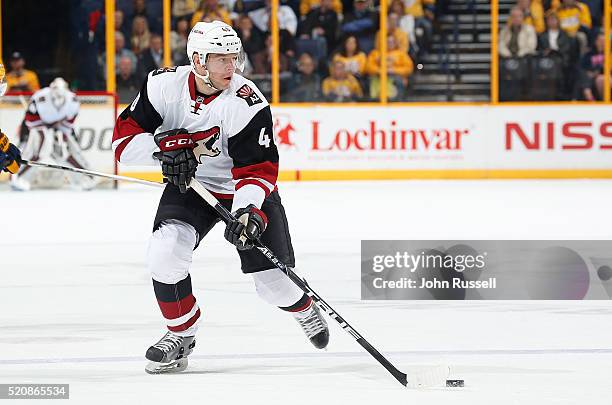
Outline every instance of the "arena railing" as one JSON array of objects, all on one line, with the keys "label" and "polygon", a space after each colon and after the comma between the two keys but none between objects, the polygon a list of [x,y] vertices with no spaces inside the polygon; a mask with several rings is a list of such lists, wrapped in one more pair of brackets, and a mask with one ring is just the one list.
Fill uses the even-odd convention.
[{"label": "arena railing", "polygon": [[[440,105],[447,104],[451,105],[466,104],[544,104],[548,105],[573,103],[578,104],[611,103],[610,75],[611,67],[611,16],[612,8],[609,0],[604,2],[604,12],[603,25],[605,36],[604,69],[604,92],[602,101],[590,102],[578,102],[542,101],[535,102],[521,101],[514,102],[500,101],[499,96],[499,66],[498,43],[500,26],[499,21],[499,0],[491,0],[490,17],[491,28],[490,35],[491,46],[490,59],[490,77],[491,81],[489,102],[420,102],[393,102],[392,105],[418,105],[429,104]],[[273,49],[272,72],[272,104],[304,106],[327,104],[310,102],[298,103],[286,103],[280,101],[279,64],[279,36],[277,12],[280,0],[272,0],[272,33]],[[106,30],[106,91],[114,93],[116,89],[115,77],[114,73],[115,69],[114,33],[112,28],[114,23],[115,0],[105,0],[105,14],[107,19]],[[380,97],[378,101],[366,103],[345,103],[351,105],[385,105],[390,104],[387,89],[388,76],[386,63],[387,47],[386,41],[380,41],[381,53],[381,65],[380,78],[381,84]],[[170,48],[171,0],[160,0],[163,4],[164,65],[172,66]],[[386,38],[387,32],[387,11],[390,0],[380,0],[380,30],[381,38]],[[470,7],[478,7],[477,4],[470,3]],[[446,59],[446,64],[450,62],[450,57]],[[446,46],[447,52],[450,52],[450,47]],[[337,106],[339,103],[330,103]]]}]

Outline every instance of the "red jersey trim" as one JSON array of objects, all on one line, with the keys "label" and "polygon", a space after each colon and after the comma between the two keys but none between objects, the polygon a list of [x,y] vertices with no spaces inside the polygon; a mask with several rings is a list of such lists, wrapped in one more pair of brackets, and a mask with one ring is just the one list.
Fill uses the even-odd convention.
[{"label": "red jersey trim", "polygon": [[237,191],[241,188],[249,184],[257,185],[263,189],[265,193],[265,197],[267,198],[271,192],[269,188],[265,184],[258,180],[254,179],[243,179],[245,180],[240,180],[236,185],[235,190]]},{"label": "red jersey trim", "polygon": [[209,95],[203,94],[197,91],[195,74],[192,72],[190,72],[188,78],[188,84],[190,97],[192,101],[198,102],[198,96],[202,97],[201,98],[201,102],[206,105],[213,101],[217,97],[222,93],[222,91]]},{"label": "red jersey trim", "polygon": [[28,121],[28,122],[41,120],[41,118],[39,114],[26,113],[25,116],[25,120]]},{"label": "red jersey trim", "polygon": [[130,135],[132,136],[129,136],[123,140],[121,142],[116,148],[115,151],[115,157],[116,161],[120,161],[121,155],[131,140],[134,139],[135,135]]},{"label": "red jersey trim", "polygon": [[220,199],[229,200],[233,199],[234,195],[232,194],[227,194],[219,193],[208,190],[215,198]]},{"label": "red jersey trim", "polygon": [[278,176],[278,163],[274,163],[267,161],[264,162],[247,166],[238,168],[234,168],[231,170],[234,179],[237,180],[251,178],[259,178],[264,180],[273,185],[275,184]]}]

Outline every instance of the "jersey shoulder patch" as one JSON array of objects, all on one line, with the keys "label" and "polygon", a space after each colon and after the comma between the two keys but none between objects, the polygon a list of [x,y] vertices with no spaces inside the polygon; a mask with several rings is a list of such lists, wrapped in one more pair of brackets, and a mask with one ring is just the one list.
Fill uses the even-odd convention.
[{"label": "jersey shoulder patch", "polygon": [[248,105],[250,107],[263,102],[262,98],[247,84],[243,84],[236,92],[236,96],[244,100]]},{"label": "jersey shoulder patch", "polygon": [[152,71],[151,74],[152,76],[156,76],[165,73],[174,73],[176,72],[178,67],[177,66],[173,66],[171,67],[161,67]]}]

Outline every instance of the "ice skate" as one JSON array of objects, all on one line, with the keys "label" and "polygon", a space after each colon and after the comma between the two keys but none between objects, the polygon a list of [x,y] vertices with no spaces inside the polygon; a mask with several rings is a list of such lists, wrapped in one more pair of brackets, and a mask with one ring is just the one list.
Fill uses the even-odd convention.
[{"label": "ice skate", "polygon": [[192,353],[195,343],[195,336],[183,337],[168,331],[162,338],[162,339],[148,349],[145,356],[150,361],[145,368],[145,371],[150,374],[173,373],[185,370],[188,364],[187,356]]},{"label": "ice skate", "polygon": [[313,302],[307,309],[292,314],[302,328],[304,332],[314,346],[319,349],[324,349],[328,345],[329,339],[329,333],[328,326],[319,309]]}]

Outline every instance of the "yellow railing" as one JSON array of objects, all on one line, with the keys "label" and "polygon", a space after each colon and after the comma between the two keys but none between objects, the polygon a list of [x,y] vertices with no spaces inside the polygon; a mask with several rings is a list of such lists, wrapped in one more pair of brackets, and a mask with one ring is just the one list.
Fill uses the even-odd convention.
[{"label": "yellow railing", "polygon": [[[491,0],[491,48],[490,71],[491,82],[490,99],[491,104],[499,104],[499,82],[498,43],[499,21],[499,5],[498,0]],[[114,23],[115,0],[105,0],[106,28],[106,55],[107,91],[112,92],[116,91],[115,76]],[[272,70],[272,104],[280,104],[279,61],[279,53],[280,45],[277,12],[280,0],[272,0],[272,35],[273,47]],[[612,67],[611,56],[611,0],[604,0],[604,9],[605,54],[604,71],[604,91],[602,103],[611,103],[611,87],[610,72]],[[164,65],[171,66],[170,39],[170,27],[171,17],[170,4],[171,0],[159,0],[163,2]],[[386,41],[381,40],[379,45],[381,49],[380,68],[380,100],[374,105],[388,104],[387,83],[388,79],[387,70],[387,60],[385,56],[387,52]],[[387,30],[386,18],[389,0],[380,0],[380,33],[379,38],[386,38]],[[1,17],[0,20],[0,56],[2,51],[1,30]],[[436,105],[443,104],[459,105],[466,103],[432,103]],[[565,102],[537,102],[540,104],[563,103]],[[412,105],[421,105],[430,103],[408,103]],[[299,105],[311,105],[314,103],[299,103]]]},{"label": "yellow railing", "polygon": [[491,68],[490,72],[491,82],[490,99],[492,104],[498,104],[499,100],[499,64],[498,51],[499,13],[498,0],[492,0],[491,7],[491,55],[490,64]]}]

